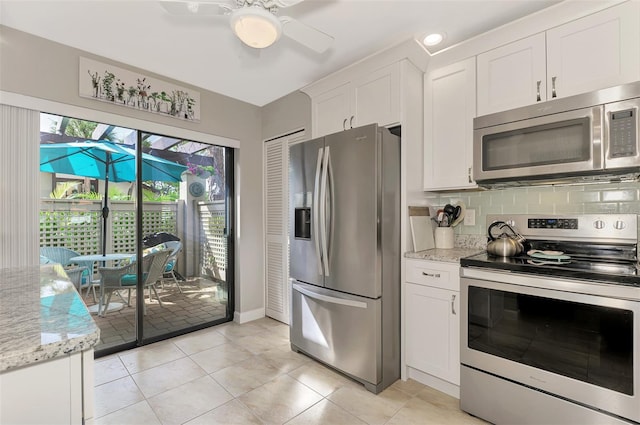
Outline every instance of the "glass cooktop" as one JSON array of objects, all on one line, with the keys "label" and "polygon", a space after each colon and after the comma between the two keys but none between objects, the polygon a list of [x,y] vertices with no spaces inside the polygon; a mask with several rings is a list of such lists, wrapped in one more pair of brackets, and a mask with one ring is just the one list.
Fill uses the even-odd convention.
[{"label": "glass cooktop", "polygon": [[640,286],[640,276],[636,262],[583,258],[578,257],[567,260],[543,260],[525,255],[514,257],[497,257],[484,252],[479,254],[460,259],[461,267],[472,267],[494,269],[529,274],[562,277],[616,284],[636,286]]}]

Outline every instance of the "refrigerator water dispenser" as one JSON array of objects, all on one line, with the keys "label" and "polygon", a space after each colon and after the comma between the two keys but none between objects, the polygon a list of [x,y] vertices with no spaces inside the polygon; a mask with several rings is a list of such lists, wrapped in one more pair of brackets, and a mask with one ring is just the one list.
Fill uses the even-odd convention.
[{"label": "refrigerator water dispenser", "polygon": [[306,207],[304,208],[296,208],[294,213],[295,217],[295,226],[294,230],[295,238],[307,239],[311,239],[311,212],[310,208]]}]

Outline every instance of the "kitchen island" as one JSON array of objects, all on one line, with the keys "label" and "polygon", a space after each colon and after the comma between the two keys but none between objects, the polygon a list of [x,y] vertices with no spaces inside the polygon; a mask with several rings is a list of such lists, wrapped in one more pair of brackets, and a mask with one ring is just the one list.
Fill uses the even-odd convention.
[{"label": "kitchen island", "polygon": [[93,415],[93,348],[99,340],[100,332],[71,281],[67,277],[62,266],[55,265],[0,269],[0,389],[0,423],[80,424],[91,422]]}]

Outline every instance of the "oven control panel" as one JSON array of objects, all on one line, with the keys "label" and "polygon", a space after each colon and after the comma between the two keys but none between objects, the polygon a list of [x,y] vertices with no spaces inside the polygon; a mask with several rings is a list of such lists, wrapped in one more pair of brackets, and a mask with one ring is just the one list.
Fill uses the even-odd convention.
[{"label": "oven control panel", "polygon": [[578,229],[578,219],[574,218],[528,218],[528,229]]},{"label": "oven control panel", "polygon": [[580,214],[564,215],[542,214],[498,214],[494,215],[487,215],[487,226],[496,221],[502,221],[510,225],[526,238],[535,239],[563,240],[623,243],[637,244],[640,238],[638,232],[640,228],[638,224],[640,215],[632,214]]}]

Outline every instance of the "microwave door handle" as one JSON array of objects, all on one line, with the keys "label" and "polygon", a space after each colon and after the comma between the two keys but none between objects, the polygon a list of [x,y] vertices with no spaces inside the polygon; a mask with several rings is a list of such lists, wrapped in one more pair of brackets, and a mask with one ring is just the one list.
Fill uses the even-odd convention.
[{"label": "microwave door handle", "polygon": [[320,195],[320,185],[322,165],[323,155],[323,148],[319,148],[316,168],[314,188],[313,210],[312,214],[315,249],[316,258],[319,275],[323,275],[323,270],[321,253],[320,248],[320,214],[319,216],[320,209],[319,205]]}]

